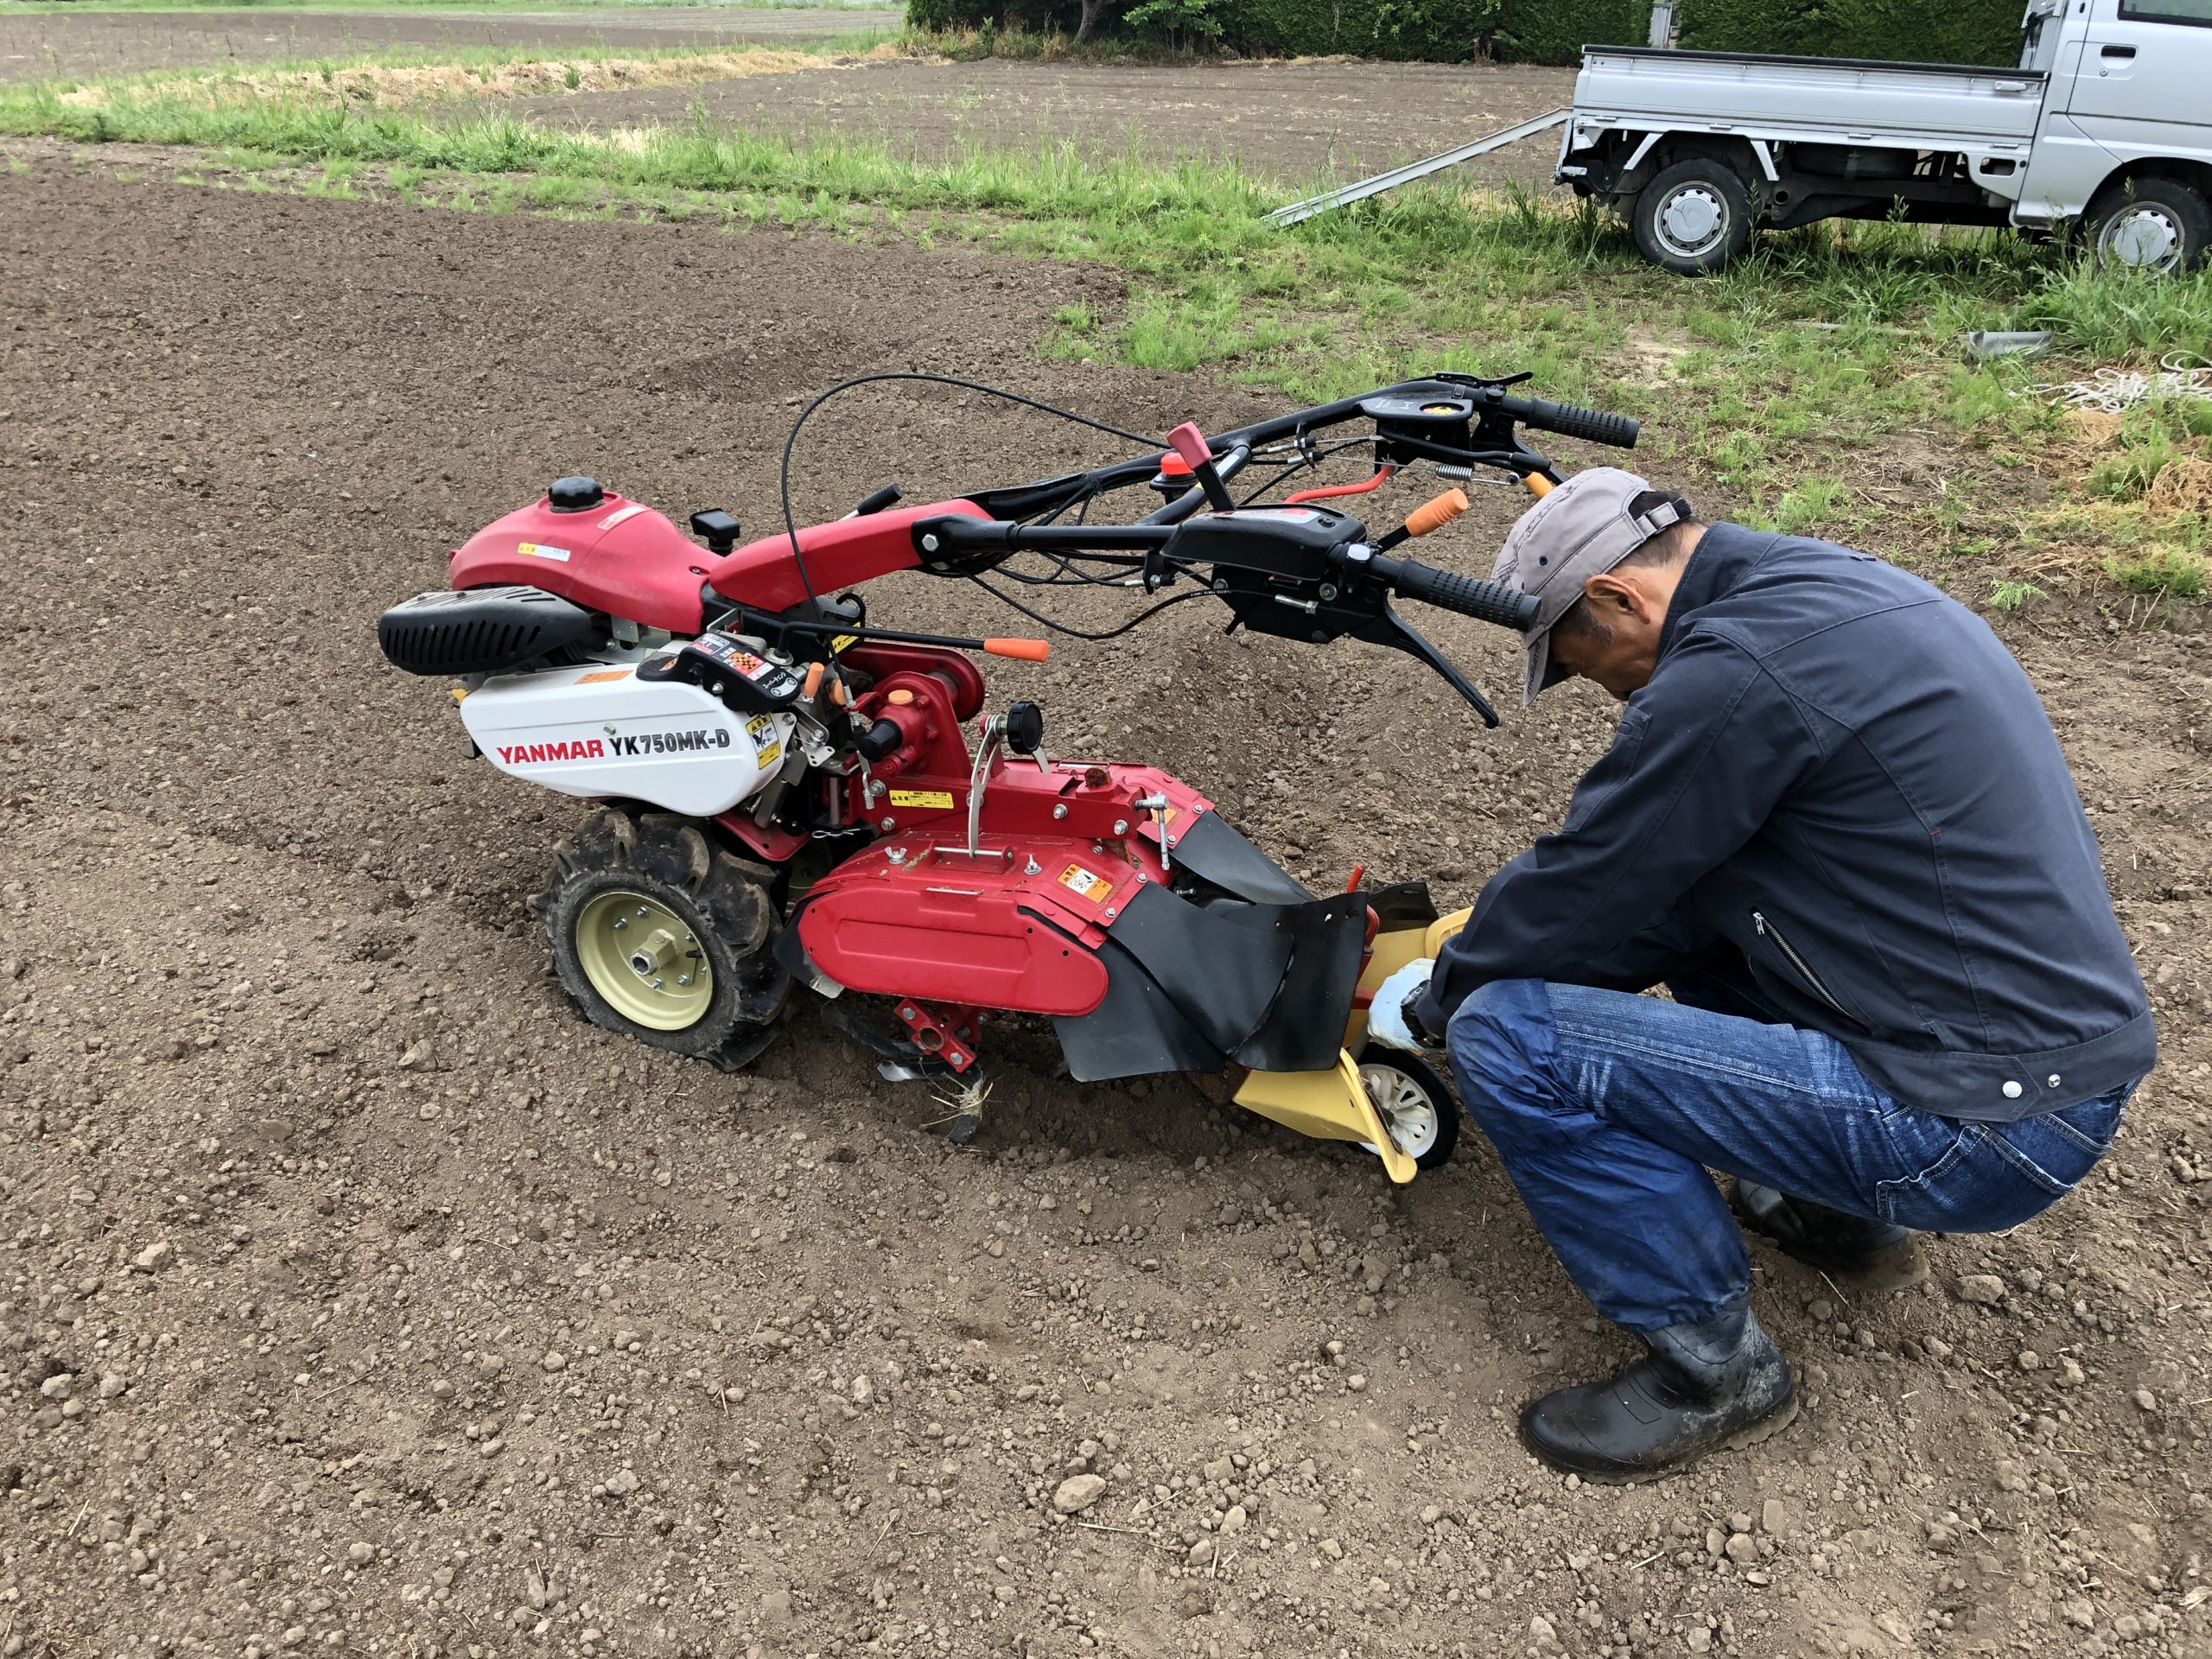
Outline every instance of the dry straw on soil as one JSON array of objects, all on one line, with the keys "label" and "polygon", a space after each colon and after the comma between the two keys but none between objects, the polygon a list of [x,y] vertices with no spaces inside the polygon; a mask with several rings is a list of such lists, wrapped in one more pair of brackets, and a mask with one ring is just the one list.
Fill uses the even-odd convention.
[{"label": "dry straw on soil", "polygon": [[[392,109],[428,102],[527,98],[688,84],[856,66],[910,55],[888,41],[861,54],[827,57],[818,54],[766,48],[652,57],[526,60],[486,66],[435,65],[409,67],[362,66],[325,72],[319,69],[273,70],[155,82],[133,90],[140,96],[247,101],[286,98],[330,99],[352,105]],[[63,103],[88,107],[105,104],[112,94],[108,90],[88,86],[63,95]]]}]

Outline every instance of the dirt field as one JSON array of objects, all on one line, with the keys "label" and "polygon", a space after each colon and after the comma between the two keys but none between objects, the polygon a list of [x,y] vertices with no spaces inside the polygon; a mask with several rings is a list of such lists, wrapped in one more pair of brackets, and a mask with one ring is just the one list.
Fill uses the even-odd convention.
[{"label": "dirt field", "polygon": [[277,59],[342,58],[398,48],[430,49],[497,46],[539,47],[550,53],[582,48],[645,48],[753,42],[778,43],[878,29],[894,33],[901,22],[898,9],[666,7],[632,6],[596,12],[492,13],[442,10],[315,12],[254,8],[201,11],[0,14],[0,79],[102,76]]},{"label": "dirt field", "polygon": [[[550,124],[606,129],[686,121],[696,106],[715,119],[746,127],[817,136],[848,135],[888,142],[899,151],[935,159],[971,149],[998,149],[1072,143],[1088,156],[1111,157],[1131,150],[1152,159],[1233,162],[1256,175],[1295,183],[1325,176],[1355,177],[1434,153],[1570,101],[1574,72],[1536,66],[1459,66],[1324,60],[1154,67],[1089,66],[991,59],[958,65],[895,60],[848,75],[761,79],[502,102],[500,111]],[[1461,169],[1454,177],[1548,188],[1559,143],[1553,131]]]},{"label": "dirt field", "polygon": [[[804,1020],[749,1077],[675,1065],[581,1023],[550,989],[523,904],[575,809],[469,760],[441,688],[385,666],[372,627],[384,606],[442,582],[446,551],[476,525],[578,469],[677,512],[719,503],[758,526],[773,515],[774,454],[798,396],[867,367],[925,365],[1008,384],[1147,429],[1256,411],[1255,395],[1203,381],[1037,362],[1055,308],[1118,300],[1109,273],[822,238],[464,215],[115,181],[53,152],[0,179],[0,456],[11,486],[10,682],[0,721],[0,1654],[1270,1655],[2205,1654],[2207,1509],[2208,846],[2212,683],[2199,643],[2045,606],[2012,632],[2074,756],[2163,1022],[2165,1055],[2102,1176],[2014,1236],[1934,1241],[1935,1282],[1871,1306],[1762,1249],[1760,1309],[1799,1365],[1808,1408],[1783,1437],[1658,1488],[1593,1490],[1546,1474],[1512,1440],[1516,1402],[1617,1359],[1482,1148],[1399,1191],[1360,1153],[1302,1141],[1170,1085],[1073,1089],[1017,1039],[978,1144],[955,1152],[920,1127],[938,1109]],[[1487,734],[1403,659],[1230,639],[1192,606],[1135,640],[998,670],[995,696],[1039,697],[1052,751],[1147,756],[1192,779],[1317,882],[1360,860],[1459,899],[1555,816],[1611,718],[1586,687]],[[1065,429],[946,395],[855,401],[801,454],[801,513],[836,512],[888,478],[918,493],[1081,459]],[[915,626],[1006,626],[973,592],[908,578],[880,592],[875,615]],[[1446,623],[1438,638],[1491,688],[1512,683],[1511,641]],[[1485,566],[1508,509],[1490,495],[1438,556]],[[1051,1502],[1074,1471],[1108,1483],[1078,1520]]]}]

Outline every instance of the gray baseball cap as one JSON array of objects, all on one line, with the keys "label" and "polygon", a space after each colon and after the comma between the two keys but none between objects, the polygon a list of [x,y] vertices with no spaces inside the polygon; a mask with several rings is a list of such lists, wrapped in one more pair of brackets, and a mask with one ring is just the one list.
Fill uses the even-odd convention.
[{"label": "gray baseball cap", "polygon": [[1656,493],[1649,481],[1619,468],[1597,467],[1580,473],[1555,486],[1522,517],[1508,534],[1491,579],[1535,596],[1539,601],[1535,621],[1523,634],[1528,646],[1523,707],[1532,703],[1541,690],[1568,677],[1550,664],[1549,643],[1552,628],[1582,596],[1585,580],[1611,569],[1654,536],[1689,516],[1688,503],[1673,495],[1638,514],[1631,510],[1638,498]]}]

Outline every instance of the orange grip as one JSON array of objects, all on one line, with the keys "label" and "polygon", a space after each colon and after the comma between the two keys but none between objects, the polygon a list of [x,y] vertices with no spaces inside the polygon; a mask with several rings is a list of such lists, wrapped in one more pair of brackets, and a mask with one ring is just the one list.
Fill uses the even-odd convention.
[{"label": "orange grip", "polygon": [[1532,473],[1522,476],[1522,481],[1530,495],[1540,499],[1548,494],[1555,487],[1552,481],[1540,474]]},{"label": "orange grip", "polygon": [[1020,660],[1040,662],[1047,660],[1050,647],[1047,640],[1016,638],[988,638],[983,640],[983,649],[987,654]]},{"label": "orange grip", "polygon": [[1445,525],[1469,510],[1470,502],[1464,491],[1456,487],[1435,497],[1414,511],[1406,519],[1404,528],[1409,537],[1419,537]]},{"label": "orange grip", "polygon": [[803,694],[807,700],[813,701],[818,695],[825,671],[825,664],[818,661],[810,664],[804,680]]}]

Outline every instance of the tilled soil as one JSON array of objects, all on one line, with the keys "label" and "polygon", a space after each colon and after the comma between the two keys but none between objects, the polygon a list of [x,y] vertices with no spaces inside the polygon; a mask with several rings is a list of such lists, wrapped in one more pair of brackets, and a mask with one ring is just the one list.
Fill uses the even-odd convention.
[{"label": "tilled soil", "polygon": [[[835,79],[764,79],[501,102],[501,111],[550,125],[609,129],[684,123],[701,106],[710,118],[757,130],[887,143],[900,153],[938,159],[967,152],[1066,145],[1096,161],[1131,152],[1156,162],[1195,157],[1281,181],[1355,177],[1442,151],[1572,101],[1573,70],[1533,66],[1396,64],[1332,60],[1158,66],[1103,66],[989,59],[962,64],[898,60]],[[1559,149],[1557,131],[1535,137],[1460,168],[1453,179],[1548,187]],[[448,106],[455,119],[485,111],[467,104]]]},{"label": "tilled soil", "polygon": [[[1074,1088],[1017,1036],[976,1145],[956,1152],[923,1127],[940,1109],[803,1019],[750,1076],[678,1065],[581,1023],[550,988],[524,902],[578,808],[468,760],[441,687],[387,669],[372,639],[384,606],[440,582],[449,547],[560,474],[588,469],[646,501],[773,519],[775,456],[797,397],[863,369],[920,365],[1007,384],[1143,430],[1256,412],[1249,391],[1034,359],[1058,306],[1117,302],[1109,272],[826,238],[466,215],[131,182],[48,159],[0,176],[0,456],[13,493],[8,689],[0,735],[0,1653],[1423,1654],[2204,1653],[2206,1355],[2208,672],[2190,642],[2056,610],[2014,635],[2078,766],[2162,1020],[2166,1054],[2103,1172],[2045,1217],[2006,1236],[1932,1241],[1933,1283],[1872,1301],[1759,1249],[1761,1311],[1799,1364],[1806,1410],[1783,1436],[1657,1488],[1591,1489],[1546,1474],[1512,1440],[1519,1400],[1617,1360],[1472,1132],[1453,1165],[1397,1190],[1357,1150],[1302,1141],[1173,1084]],[[1230,640],[1193,605],[1128,641],[995,671],[995,696],[1037,696],[1053,751],[1148,757],[1192,779],[1317,884],[1364,860],[1382,877],[1428,874],[1450,903],[1548,824],[1611,728],[1608,706],[1578,687],[1486,734],[1413,664],[1370,649]],[[860,395],[803,442],[798,511],[821,516],[893,477],[915,493],[1050,470],[1096,452],[1042,416],[919,389]],[[878,593],[878,621],[1007,631],[976,592],[904,577]],[[1512,641],[1446,622],[1435,635],[1485,683],[1512,684]],[[1434,556],[1482,569],[1510,508],[1490,494]],[[1053,1497],[1078,1472],[1104,1494],[1073,1517]]]},{"label": "tilled soil", "polygon": [[0,15],[0,79],[93,78],[165,69],[296,59],[344,58],[398,48],[533,48],[555,55],[564,50],[649,48],[826,38],[870,30],[894,32],[901,22],[896,8],[618,7],[590,12],[474,13],[451,10],[308,11],[256,8],[168,12],[81,12]]}]

